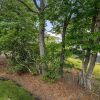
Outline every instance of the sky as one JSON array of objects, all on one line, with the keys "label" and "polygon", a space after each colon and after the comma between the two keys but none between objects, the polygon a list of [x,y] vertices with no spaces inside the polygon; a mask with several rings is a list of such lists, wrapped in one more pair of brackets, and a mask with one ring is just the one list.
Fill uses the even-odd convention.
[{"label": "sky", "polygon": [[[51,23],[49,23],[51,22],[47,20],[46,23],[46,28],[45,26],[46,31],[50,31],[52,28],[53,27]],[[40,0],[37,0],[37,3],[40,7]]]},{"label": "sky", "polygon": [[46,28],[45,26],[46,31],[50,31],[51,30],[53,26],[52,25],[50,22],[50,21],[47,20],[46,23]]}]

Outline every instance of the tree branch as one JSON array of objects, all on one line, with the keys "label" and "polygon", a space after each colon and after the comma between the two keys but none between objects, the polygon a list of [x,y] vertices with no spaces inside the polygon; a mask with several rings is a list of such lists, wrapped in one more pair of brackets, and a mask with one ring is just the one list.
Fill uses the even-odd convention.
[{"label": "tree branch", "polygon": [[37,3],[36,0],[33,0],[34,3],[37,9],[40,10],[40,8]]},{"label": "tree branch", "polygon": [[22,0],[17,0],[24,5],[24,6],[28,8],[28,10],[36,14],[38,14],[38,12],[37,12],[32,9]]}]

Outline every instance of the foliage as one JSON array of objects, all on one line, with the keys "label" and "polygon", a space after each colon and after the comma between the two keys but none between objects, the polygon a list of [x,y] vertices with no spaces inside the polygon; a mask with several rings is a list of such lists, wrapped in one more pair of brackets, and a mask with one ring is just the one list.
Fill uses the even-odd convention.
[{"label": "foliage", "polygon": [[10,68],[10,70],[19,74],[23,74],[24,73],[29,72],[27,67],[26,66],[18,65],[20,64],[16,65]]},{"label": "foliage", "polygon": [[[13,63],[11,64],[15,65],[17,64],[18,66],[18,63],[20,67],[22,63],[22,65],[26,65],[26,66],[34,63],[33,62],[33,61],[35,54],[33,53],[37,52],[36,49],[37,48],[34,38],[36,37],[32,34],[34,33],[26,32],[28,33],[23,33],[26,31],[23,31],[16,33],[16,31],[13,32],[12,30],[10,34],[10,32],[7,33],[7,35],[1,36],[0,41],[1,46],[0,44],[0,46],[1,50],[5,51],[5,53],[9,52],[9,50],[11,54],[9,54],[13,56],[11,58]],[[22,68],[21,66],[20,68]]]},{"label": "foliage", "polygon": [[[66,59],[66,62],[64,66],[68,68],[79,67],[80,69],[81,64],[81,60],[84,58],[85,54],[88,49],[92,52],[90,53],[96,53],[100,51],[100,47],[99,42],[97,44],[97,38],[100,37],[100,32],[92,32],[91,26],[92,24],[92,20],[93,16],[97,15],[98,10],[100,6],[99,5],[99,0],[69,0],[44,0],[45,4],[45,8],[43,9],[38,9],[40,6],[38,0],[38,8],[36,9],[35,3],[31,0],[1,0],[0,3],[0,9],[1,7],[0,16],[0,52],[3,51],[6,53],[10,52],[10,56],[9,59],[11,59],[13,68],[14,71],[19,73],[28,72],[32,73],[33,75],[37,75],[40,69],[44,69],[47,67],[45,75],[44,74],[43,79],[51,82],[57,80],[59,77],[59,72],[60,60],[61,49],[62,43],[56,43],[54,37],[48,37],[45,40],[45,36],[41,35],[41,38],[46,41],[45,42],[46,46],[44,46],[46,49],[45,56],[41,57],[40,58],[39,51],[39,46],[38,48],[39,43],[38,36],[39,32],[43,33],[45,29],[40,29],[45,25],[44,21],[48,21],[47,20],[51,22],[53,26],[52,30],[54,34],[61,34],[63,31],[64,21],[66,20],[67,25],[68,25],[66,33],[64,53],[63,53]],[[79,61],[79,59],[67,58],[71,56],[72,55],[77,55],[80,59]]]},{"label": "foliage", "polygon": [[[27,67],[35,64],[33,60],[35,56],[35,53],[39,54],[37,43],[37,31],[35,23],[36,21],[36,16],[33,16],[32,12],[26,12],[30,9],[26,9],[26,7],[20,2],[12,0],[6,0],[1,2],[2,7],[1,12],[1,16],[0,33],[0,51],[4,51],[6,53],[10,52],[10,58],[12,62],[12,65],[15,66],[14,70],[18,72],[22,71],[22,72],[26,70],[27,72]],[[30,7],[32,6],[31,3],[26,1],[30,6]],[[6,16],[4,12],[5,12],[6,10]],[[10,2],[12,3],[9,3]],[[33,7],[32,8],[33,10]]]},{"label": "foliage", "polygon": [[49,62],[47,63],[48,65],[48,69],[44,76],[43,75],[43,80],[53,83],[51,82],[54,82],[59,79],[59,62],[56,58],[54,61],[54,58],[49,59]]},{"label": "foliage", "polygon": [[[67,46],[69,46],[73,53],[78,55],[81,59],[84,57],[85,53],[87,50],[88,49],[92,50],[91,51],[91,53],[95,53],[100,51],[100,47],[98,43],[96,42],[97,40],[100,36],[100,34],[99,34],[100,32],[94,32],[93,31],[93,27],[92,29],[90,28],[94,26],[92,25],[93,23],[93,16],[96,16],[98,11],[95,8],[95,6],[99,4],[99,1],[97,0],[96,1],[94,0],[88,1],[90,0],[86,0],[86,1],[81,7],[79,10],[81,10],[81,12],[78,12],[76,17],[72,19],[71,25],[70,26],[68,30],[69,34],[67,35],[66,40],[69,40],[67,41],[66,42]],[[81,3],[83,4],[83,2]]]},{"label": "foliage", "polygon": [[59,79],[59,62],[60,64],[59,59],[59,52],[60,48],[59,50],[59,44],[54,43],[56,42],[50,42],[52,43],[48,43],[47,46],[47,53],[45,57],[44,57],[42,61],[44,61],[48,67],[47,71],[43,77],[43,80],[50,82],[54,82]]}]

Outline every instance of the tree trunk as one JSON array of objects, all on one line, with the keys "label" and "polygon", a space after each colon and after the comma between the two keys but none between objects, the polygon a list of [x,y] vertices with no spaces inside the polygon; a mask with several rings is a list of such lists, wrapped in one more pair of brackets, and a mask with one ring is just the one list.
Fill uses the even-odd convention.
[{"label": "tree trunk", "polygon": [[80,72],[79,79],[79,84],[84,86],[85,88],[86,86],[86,72],[88,65],[90,57],[90,49],[87,49],[86,55],[85,56],[82,62],[82,71]]},{"label": "tree trunk", "polygon": [[65,57],[64,53],[65,51],[65,38],[67,26],[68,26],[67,19],[65,19],[63,27],[62,38],[62,47],[60,59],[60,76],[62,79],[63,75],[63,69]]},{"label": "tree trunk", "polygon": [[69,23],[72,15],[72,11],[70,11],[70,13],[68,17],[65,17],[64,23],[63,26],[62,39],[62,47],[60,59],[60,71],[59,71],[61,79],[63,76],[63,70],[64,64],[65,56],[64,52],[65,54],[65,41],[66,31]]},{"label": "tree trunk", "polygon": [[96,54],[92,54],[91,56],[90,63],[87,73],[86,78],[86,89],[87,87],[90,91],[91,89],[91,77],[93,72],[93,68],[94,69],[97,56],[97,52]]},{"label": "tree trunk", "polygon": [[[40,0],[40,5],[39,18],[39,42],[40,54],[41,60],[45,55],[45,39],[44,35],[45,31],[45,13],[44,15],[45,1],[44,0]],[[41,74],[40,72],[40,74],[46,75],[45,74],[48,69],[48,67],[46,63],[46,62],[43,62],[39,69],[40,69]]]},{"label": "tree trunk", "polygon": [[39,43],[40,53],[40,57],[43,57],[45,54],[45,46],[44,35],[45,29],[45,25],[44,12],[44,6],[45,8],[44,0],[40,0],[40,6],[39,19]]},{"label": "tree trunk", "polygon": [[45,48],[44,35],[44,21],[42,20],[40,20],[39,31],[39,45],[40,53],[40,57],[43,57],[45,54]]}]

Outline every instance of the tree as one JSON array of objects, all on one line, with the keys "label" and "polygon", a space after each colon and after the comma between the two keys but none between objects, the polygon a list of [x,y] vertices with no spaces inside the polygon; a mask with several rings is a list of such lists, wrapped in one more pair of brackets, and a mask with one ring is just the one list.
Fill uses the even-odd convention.
[{"label": "tree", "polygon": [[[94,1],[89,1],[87,0],[83,6],[84,0],[82,3],[81,9],[79,9],[79,12],[77,14],[76,19],[74,19],[72,25],[69,36],[68,35],[69,41],[69,43],[68,43],[73,50],[73,46],[76,48],[74,49],[76,49],[80,50],[81,54],[80,57],[82,61],[82,70],[80,74],[80,78],[79,80],[80,84],[84,86],[86,88],[92,89],[91,88],[91,83],[90,78],[92,75],[93,70],[94,68],[97,55],[97,52],[100,50],[99,45],[99,29],[97,32],[96,29],[98,26],[96,26],[96,22],[98,13],[99,13],[97,9],[100,9],[98,8],[97,8],[98,0],[97,1],[93,0]],[[72,46],[70,45],[74,45]],[[89,68],[88,66],[89,64]]]},{"label": "tree", "polygon": [[54,30],[56,33],[60,33],[61,31],[62,35],[61,49],[60,60],[60,68],[59,70],[61,78],[63,77],[63,71],[65,56],[65,52],[67,52],[66,49],[66,39],[68,32],[71,21],[75,16],[77,13],[77,9],[78,9],[81,7],[78,5],[79,1],[77,0],[74,1],[66,0],[67,1],[63,0],[62,1],[56,0],[52,0],[49,2],[53,5],[51,6],[50,6],[48,10],[49,14],[48,13],[49,17],[49,19],[53,24],[54,22]]},{"label": "tree", "polygon": [[[91,57],[90,57],[90,62],[86,77],[87,79],[86,79],[86,87],[89,88],[91,90],[91,77],[92,77],[93,70],[94,70],[95,64],[96,63],[96,58],[97,58],[97,52],[95,52],[91,54]],[[98,4],[96,6],[96,11],[97,11],[97,14],[96,14],[96,20],[95,20],[95,32],[100,32],[100,11],[99,11],[100,9],[98,9],[98,7],[97,7]],[[96,38],[96,40],[94,41],[94,44],[96,44],[99,45],[100,42],[100,36],[98,35],[98,37]],[[96,3],[98,3],[96,2]]]}]

